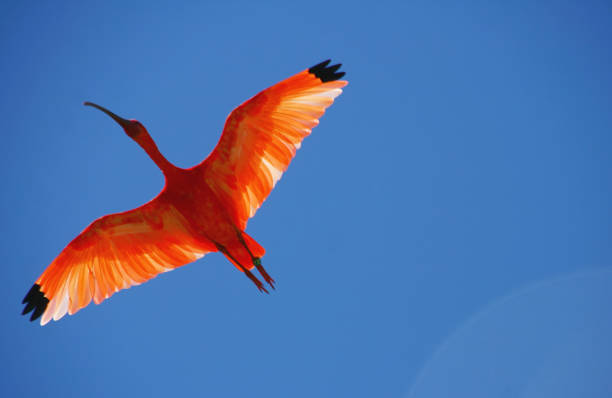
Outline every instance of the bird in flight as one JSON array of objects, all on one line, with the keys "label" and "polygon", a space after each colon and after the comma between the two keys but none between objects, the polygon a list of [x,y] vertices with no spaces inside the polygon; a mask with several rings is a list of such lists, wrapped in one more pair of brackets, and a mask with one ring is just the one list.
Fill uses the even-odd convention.
[{"label": "bird in flight", "polygon": [[97,305],[119,290],[143,283],[159,274],[192,262],[211,252],[220,251],[263,292],[269,292],[252,271],[255,267],[269,287],[274,288],[274,281],[262,266],[261,259],[266,250],[244,231],[248,221],[256,212],[287,168],[301,143],[348,82],[340,79],[346,73],[338,71],[341,64],[331,65],[327,60],[269,87],[235,108],[227,118],[219,141],[210,155],[198,165],[185,169],[174,166],[160,152],[144,126],[138,121],[124,119],[103,107],[90,102],[84,103],[105,113],[121,126],[127,135],[140,145],[162,172],[165,178],[165,187],[153,200],[133,210],[104,216],[94,221],[66,246],[36,281],[23,300],[25,315],[32,311],[31,322],[41,317],[41,325],[62,318],[67,312],[71,315],[88,305],[93,300]]}]

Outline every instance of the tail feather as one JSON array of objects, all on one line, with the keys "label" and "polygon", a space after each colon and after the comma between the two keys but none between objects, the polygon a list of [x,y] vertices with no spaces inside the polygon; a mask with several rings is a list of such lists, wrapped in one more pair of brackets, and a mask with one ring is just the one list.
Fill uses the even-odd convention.
[{"label": "tail feather", "polygon": [[[238,240],[231,245],[224,247],[232,257],[225,255],[241,272],[244,269],[250,270],[254,268],[253,259],[251,255],[256,258],[261,258],[265,253],[265,249],[260,245],[251,237],[243,231],[242,236],[244,243]],[[240,264],[236,264],[237,260]]]},{"label": "tail feather", "polygon": [[253,255],[254,257],[259,258],[263,257],[265,253],[265,249],[254,240],[254,239],[244,232],[243,232],[242,236],[249,249]]}]

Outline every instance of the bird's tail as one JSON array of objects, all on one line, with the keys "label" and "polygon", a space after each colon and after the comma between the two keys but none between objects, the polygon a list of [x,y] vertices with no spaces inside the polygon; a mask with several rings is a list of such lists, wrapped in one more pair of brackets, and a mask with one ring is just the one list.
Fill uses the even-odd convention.
[{"label": "bird's tail", "polygon": [[[261,258],[265,253],[265,249],[254,240],[254,239],[244,232],[242,232],[242,239],[237,241],[233,245],[225,247],[232,257],[227,257],[241,272],[245,267],[248,271],[254,268],[253,258]],[[236,264],[237,260],[240,264]]]},{"label": "bird's tail", "polygon": [[265,253],[265,249],[252,238],[244,232],[240,232],[238,236],[237,242],[229,246],[218,246],[219,250],[241,271],[255,284],[260,291],[267,293],[269,292],[251,271],[255,267],[267,283],[274,289],[275,281],[266,271],[262,265],[261,258]]}]

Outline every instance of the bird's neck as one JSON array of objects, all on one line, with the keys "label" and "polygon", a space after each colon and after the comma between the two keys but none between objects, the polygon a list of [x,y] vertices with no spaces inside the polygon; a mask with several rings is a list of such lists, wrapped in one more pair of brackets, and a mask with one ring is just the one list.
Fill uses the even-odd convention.
[{"label": "bird's neck", "polygon": [[153,140],[148,133],[141,133],[137,140],[138,143],[145,151],[154,162],[161,170],[166,177],[177,168],[172,164],[162,155],[157,146]]}]

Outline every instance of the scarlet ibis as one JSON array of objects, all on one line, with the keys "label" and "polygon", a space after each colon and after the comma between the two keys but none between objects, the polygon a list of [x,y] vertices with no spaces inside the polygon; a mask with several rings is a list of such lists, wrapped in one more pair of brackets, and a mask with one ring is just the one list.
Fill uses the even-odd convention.
[{"label": "scarlet ibis", "polygon": [[270,287],[274,288],[274,281],[260,263],[266,250],[245,232],[248,220],[253,217],[289,165],[301,143],[348,82],[339,79],[346,73],[338,71],[342,64],[331,65],[327,60],[292,76],[262,91],[233,110],[226,120],[220,140],[210,155],[198,165],[185,169],[174,166],[160,152],[144,126],[139,121],[123,119],[107,109],[91,102],[83,103],[105,113],[121,126],[127,135],[140,145],[166,177],[164,188],[153,200],[133,210],[104,216],[94,221],[66,246],[40,276],[24,298],[24,315],[32,311],[31,321],[41,318],[41,325],[62,318],[67,312],[72,315],[93,301],[98,304],[120,290],[143,283],[159,274],[192,262],[211,252],[220,251],[263,292],[268,292],[265,286],[251,271],[254,267]]}]

